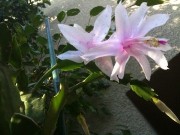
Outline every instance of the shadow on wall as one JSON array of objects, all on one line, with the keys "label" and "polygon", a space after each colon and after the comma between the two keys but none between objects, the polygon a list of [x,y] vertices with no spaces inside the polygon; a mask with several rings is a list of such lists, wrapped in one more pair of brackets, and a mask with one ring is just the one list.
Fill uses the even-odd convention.
[{"label": "shadow on wall", "polygon": [[[172,109],[172,111],[176,114],[179,119],[180,117],[180,54],[177,55],[177,56],[172,59],[169,63],[169,66],[170,70],[165,71],[160,69],[155,72],[154,73],[151,78],[150,82],[148,82],[151,87],[154,88],[159,97],[162,101],[166,103],[166,105]],[[158,110],[156,106],[149,102],[143,102],[143,99],[140,98],[131,91],[127,91],[127,95],[134,104],[140,111],[142,114],[148,121],[158,134],[159,135],[179,135],[180,133],[180,125],[179,125],[174,122],[168,117],[163,113]]]}]

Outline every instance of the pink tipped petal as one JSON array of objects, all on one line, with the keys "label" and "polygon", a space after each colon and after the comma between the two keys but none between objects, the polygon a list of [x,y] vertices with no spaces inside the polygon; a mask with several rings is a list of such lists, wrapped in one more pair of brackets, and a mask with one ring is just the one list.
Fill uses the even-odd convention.
[{"label": "pink tipped petal", "polygon": [[111,24],[111,16],[112,10],[110,6],[107,6],[104,10],[96,20],[94,25],[94,29],[90,32],[93,34],[94,34],[94,40],[97,42],[102,41],[104,39],[108,32]]},{"label": "pink tipped petal", "polygon": [[64,53],[57,56],[59,59],[64,60],[69,60],[79,63],[83,62],[82,58],[80,56],[83,54],[79,51],[68,51]]},{"label": "pink tipped petal", "polygon": [[122,42],[122,40],[130,35],[129,29],[130,25],[129,22],[129,18],[127,12],[125,8],[121,3],[121,1],[115,9],[115,18],[116,28],[116,32],[118,37]]},{"label": "pink tipped petal", "polygon": [[120,66],[118,76],[120,79],[123,79],[125,70],[125,67],[130,57],[127,53],[128,52],[123,51],[123,53],[118,57],[117,57],[116,61],[118,62]]},{"label": "pink tipped petal", "polygon": [[169,15],[165,14],[157,14],[153,15],[149,17],[147,17],[147,19],[143,21],[143,23],[141,25],[137,34],[137,36],[143,36],[147,34],[148,32],[154,28],[165,24],[169,18]]},{"label": "pink tipped petal", "polygon": [[112,71],[111,75],[110,80],[117,80],[115,81],[119,82],[119,78],[118,80],[117,77],[119,72],[120,66],[118,62],[116,62]]},{"label": "pink tipped petal", "polygon": [[139,26],[143,21],[146,13],[148,9],[147,4],[148,3],[143,2],[140,6],[135,12],[130,15],[129,19],[131,24],[129,25],[131,25],[132,35],[132,36],[136,35],[137,30]]},{"label": "pink tipped petal", "polygon": [[118,52],[119,49],[120,51],[120,47],[115,44],[105,44],[103,45],[99,45],[88,50],[85,54],[81,56],[84,60],[84,61],[88,63],[90,61],[101,57],[110,56],[115,56]]},{"label": "pink tipped petal", "polygon": [[149,63],[146,57],[142,54],[137,51],[133,50],[131,50],[131,54],[134,58],[135,56],[136,61],[137,60],[141,67],[144,73],[147,80],[150,80],[151,72],[151,68]]},{"label": "pink tipped petal", "polygon": [[81,51],[82,52],[83,52],[87,51],[88,47],[88,43],[90,42],[92,38],[89,33],[87,33],[83,31],[79,30],[79,28],[77,28],[70,26],[62,24],[58,24],[60,30],[64,36],[68,41],[71,44],[77,49]]}]

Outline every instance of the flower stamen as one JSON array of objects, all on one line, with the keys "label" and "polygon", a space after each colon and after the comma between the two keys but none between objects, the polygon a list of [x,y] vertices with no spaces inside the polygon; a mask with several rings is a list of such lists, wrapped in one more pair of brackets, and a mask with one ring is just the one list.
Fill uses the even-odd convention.
[{"label": "flower stamen", "polygon": [[152,47],[158,47],[160,44],[158,40],[159,39],[152,37],[154,38],[149,39],[144,41],[144,43],[151,46]]}]

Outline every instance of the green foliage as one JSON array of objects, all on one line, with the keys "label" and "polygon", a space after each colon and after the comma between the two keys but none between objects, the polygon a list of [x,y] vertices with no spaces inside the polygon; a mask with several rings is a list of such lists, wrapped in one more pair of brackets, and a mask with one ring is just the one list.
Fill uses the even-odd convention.
[{"label": "green foliage", "polygon": [[132,80],[130,83],[130,86],[133,91],[139,96],[143,98],[144,100],[148,101],[152,101],[152,98],[156,96],[157,96],[157,95],[151,87],[150,87],[146,84],[140,81],[136,80]]},{"label": "green foliage", "polygon": [[31,118],[37,122],[38,124],[42,124],[44,122],[45,116],[45,95],[41,96],[32,96],[32,94],[24,94],[26,95],[22,95],[21,98],[24,102],[24,107],[25,115]]},{"label": "green foliage", "polygon": [[10,62],[14,67],[18,69],[21,68],[22,64],[22,56],[19,44],[18,44],[16,36],[13,36],[12,41],[13,39],[12,43],[12,47],[10,57]]},{"label": "green foliage", "polygon": [[10,127],[11,135],[39,135],[40,133],[40,128],[36,122],[29,117],[26,116],[21,114],[19,114],[17,113],[13,115],[10,122]]},{"label": "green foliage", "polygon": [[0,64],[0,126],[0,134],[5,135],[9,135],[9,122],[13,114],[16,113],[20,112],[20,108],[21,104],[20,96],[18,91],[14,85],[13,83],[12,76],[8,67],[1,63]]},{"label": "green foliage", "polygon": [[159,4],[163,4],[164,0],[136,0],[135,4],[137,5],[141,5],[141,3],[146,2],[147,2],[147,5],[150,6],[156,5]]},{"label": "green foliage", "polygon": [[20,69],[18,72],[17,78],[16,79],[17,83],[17,87],[20,91],[24,91],[27,92],[28,90],[28,77],[24,69]]},{"label": "green foliage", "polygon": [[62,22],[64,19],[66,15],[66,12],[65,11],[61,11],[57,16],[57,20],[60,22]]},{"label": "green foliage", "polygon": [[126,0],[117,0],[117,5],[120,1],[123,2]]},{"label": "green foliage", "polygon": [[98,7],[94,7],[94,8],[90,10],[90,14],[91,16],[95,16],[99,14],[103,9],[104,11],[104,7],[102,6],[96,6]]},{"label": "green foliage", "polygon": [[61,87],[59,92],[52,98],[47,114],[43,128],[43,134],[46,135],[53,135],[54,129],[55,131],[56,126],[60,111],[61,111],[64,105],[66,97],[65,99],[65,95],[66,96],[65,90],[68,90],[64,87],[65,86],[61,84],[61,86],[59,87]]},{"label": "green foliage", "polygon": [[0,61],[7,64],[9,60],[10,54],[11,50],[10,52],[12,45],[12,39],[10,30],[9,30],[7,25],[4,23],[0,23],[0,31],[1,29],[0,36]]},{"label": "green foliage", "polygon": [[91,25],[88,26],[87,25],[85,30],[88,32],[92,31],[94,27]]},{"label": "green foliage", "polygon": [[84,65],[81,63],[76,63],[72,61],[68,60],[58,60],[58,66],[60,70],[61,68],[61,71],[69,71],[77,69],[82,67]]},{"label": "green foliage", "polygon": [[80,10],[77,8],[73,8],[75,9],[71,9],[67,11],[67,16],[74,16],[80,13]]}]

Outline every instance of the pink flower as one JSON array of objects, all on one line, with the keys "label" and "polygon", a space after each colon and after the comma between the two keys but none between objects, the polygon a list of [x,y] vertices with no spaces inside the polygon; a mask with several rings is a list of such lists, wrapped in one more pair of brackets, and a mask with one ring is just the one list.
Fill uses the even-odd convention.
[{"label": "pink flower", "polygon": [[[83,59],[80,57],[84,54],[91,48],[94,47],[102,41],[106,36],[108,32],[111,25],[111,16],[112,10],[110,6],[107,6],[103,12],[99,15],[94,24],[94,28],[93,29],[90,33],[86,32],[83,28],[76,24],[75,23],[74,27],[62,24],[60,24],[58,25],[60,30],[63,35],[71,45],[72,45],[78,50],[76,51],[68,51],[64,53],[57,56],[59,59],[64,60],[66,59],[79,63],[83,62]],[[112,71],[113,67],[112,61],[110,57],[105,57],[94,60],[96,64],[106,75],[110,76]]]},{"label": "pink flower", "polygon": [[168,69],[168,64],[166,59],[162,52],[170,49],[172,48],[168,45],[168,41],[167,39],[151,37],[149,36],[145,37],[145,36],[148,32],[154,28],[159,26],[164,25],[169,18],[169,15],[165,14],[157,14],[150,16],[146,16],[146,13],[148,9],[146,3],[142,3],[140,7],[133,13],[129,16],[128,15],[126,10],[121,3],[119,3],[115,10],[115,16],[116,30],[114,34],[110,37],[110,39],[101,43],[97,46],[92,48],[86,53],[81,57],[87,62],[88,62],[94,59],[96,59],[100,57],[115,56],[115,64],[111,74],[111,80],[116,80],[117,77],[121,79],[124,77],[124,73],[126,64],[131,56],[135,58],[139,63],[142,68],[143,71],[147,80],[150,80],[151,72],[150,64],[145,55],[146,55],[153,59],[161,68],[165,70]]}]

